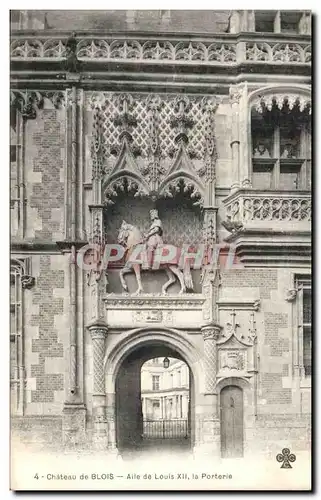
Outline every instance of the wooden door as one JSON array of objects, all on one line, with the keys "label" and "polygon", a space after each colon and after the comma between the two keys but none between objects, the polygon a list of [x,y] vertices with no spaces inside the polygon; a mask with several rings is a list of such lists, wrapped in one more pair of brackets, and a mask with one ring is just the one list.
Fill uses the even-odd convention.
[{"label": "wooden door", "polygon": [[236,386],[228,386],[223,388],[220,394],[220,403],[221,413],[220,417],[221,425],[221,449],[222,457],[227,458],[243,457],[243,393],[242,389]]}]

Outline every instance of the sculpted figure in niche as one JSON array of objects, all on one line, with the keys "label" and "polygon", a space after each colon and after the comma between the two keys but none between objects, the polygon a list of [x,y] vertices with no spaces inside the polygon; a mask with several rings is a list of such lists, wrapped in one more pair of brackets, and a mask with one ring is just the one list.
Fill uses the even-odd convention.
[{"label": "sculpted figure in niche", "polygon": [[256,146],[253,153],[254,158],[270,158],[270,155],[269,151],[266,146],[263,142],[259,142]]},{"label": "sculpted figure in niche", "polygon": [[143,269],[149,270],[152,268],[153,256],[156,248],[163,244],[162,233],[163,235],[162,223],[158,216],[158,212],[155,208],[150,211],[151,223],[150,228],[148,232],[145,236],[146,246],[146,250],[147,262],[144,263]]}]

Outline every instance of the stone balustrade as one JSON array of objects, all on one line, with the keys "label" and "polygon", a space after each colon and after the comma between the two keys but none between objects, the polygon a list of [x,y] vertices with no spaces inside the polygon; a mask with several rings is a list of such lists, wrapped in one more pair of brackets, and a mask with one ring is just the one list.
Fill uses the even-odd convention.
[{"label": "stone balustrade", "polygon": [[242,189],[226,199],[225,203],[227,219],[232,222],[240,222],[245,226],[252,225],[257,222],[261,223],[266,222],[271,225],[278,221],[296,223],[303,222],[308,224],[311,220],[311,196],[309,192],[300,191],[296,192],[290,191],[273,191],[269,192],[250,189],[244,190]]},{"label": "stone balustrade", "polygon": [[[95,37],[83,33],[76,36],[76,55],[79,60],[88,61],[111,61],[116,60],[165,63],[169,61],[179,64],[234,65],[242,63],[279,64],[311,64],[311,44],[309,35],[291,35],[272,34],[264,37],[260,34],[251,33],[246,35],[222,34],[212,37],[205,36],[199,37],[182,35],[178,38],[171,36],[153,36],[137,37],[132,34],[124,36],[120,35],[114,38],[98,33]],[[10,47],[11,61],[42,60],[63,60],[66,55],[66,45],[69,34],[61,32],[50,33],[46,32],[41,36],[13,30]]]}]

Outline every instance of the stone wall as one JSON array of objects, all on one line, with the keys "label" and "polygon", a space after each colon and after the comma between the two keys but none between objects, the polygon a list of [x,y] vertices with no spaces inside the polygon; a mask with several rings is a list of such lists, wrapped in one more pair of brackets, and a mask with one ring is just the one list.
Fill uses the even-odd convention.
[{"label": "stone wall", "polygon": [[11,11],[11,25],[13,29],[59,29],[68,31],[77,30],[100,29],[108,31],[152,31],[197,33],[204,32],[223,32],[227,30],[228,25],[229,11],[198,11],[162,10],[154,10],[100,10],[95,11],[87,10],[67,10],[31,11],[20,11],[22,14],[17,11]]}]

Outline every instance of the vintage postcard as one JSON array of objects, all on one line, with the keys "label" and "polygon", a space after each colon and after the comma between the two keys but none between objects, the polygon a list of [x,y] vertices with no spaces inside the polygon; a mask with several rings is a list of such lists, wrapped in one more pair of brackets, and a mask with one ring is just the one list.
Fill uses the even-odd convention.
[{"label": "vintage postcard", "polygon": [[10,312],[11,484],[11,490],[256,490],[307,491],[311,489],[311,382],[312,378],[311,271],[311,12],[303,10],[12,10],[10,17],[10,134],[11,217]]}]

